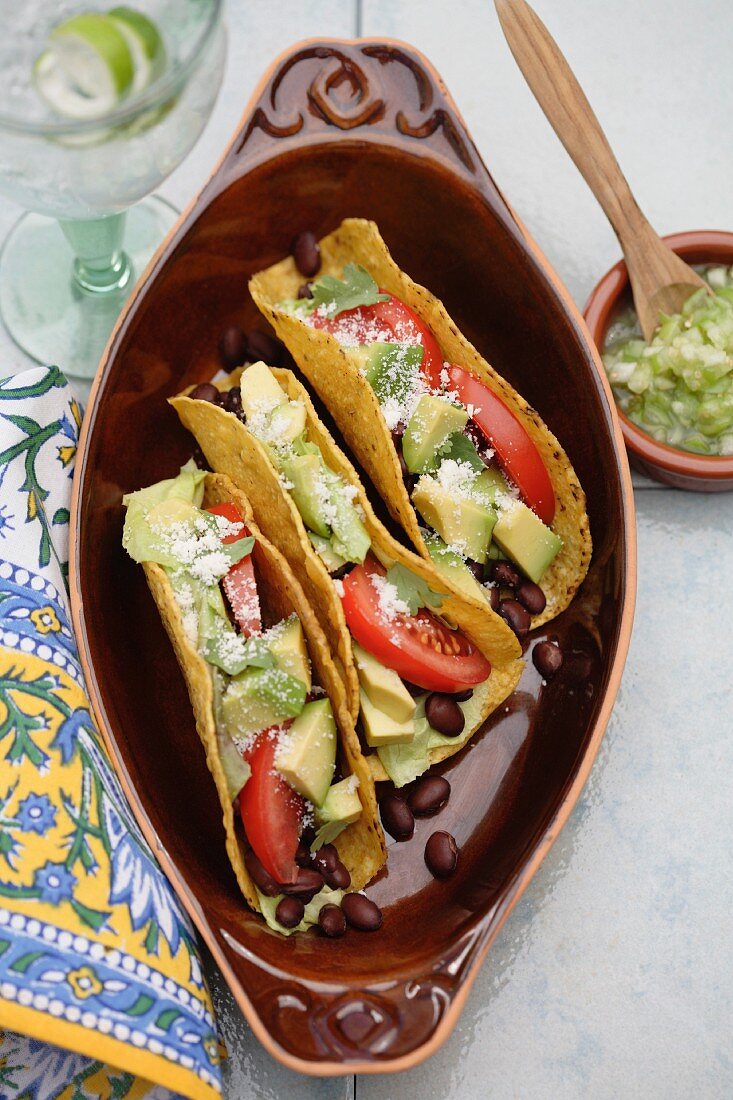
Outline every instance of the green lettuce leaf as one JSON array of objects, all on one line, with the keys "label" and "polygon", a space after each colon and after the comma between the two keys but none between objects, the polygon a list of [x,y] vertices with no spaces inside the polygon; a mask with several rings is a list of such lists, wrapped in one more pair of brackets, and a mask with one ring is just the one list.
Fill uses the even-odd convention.
[{"label": "green lettuce leaf", "polygon": [[203,500],[205,471],[199,470],[190,459],[175,478],[167,479],[124,496],[123,501],[126,511],[122,540],[123,546],[136,562],[151,561],[173,567],[177,564],[158,534],[154,533],[145,519],[152,508],[168,499],[178,499],[199,508]]},{"label": "green lettuce leaf", "polygon": [[279,895],[275,897],[268,897],[257,890],[263,916],[267,924],[274,930],[288,936],[296,932],[303,932],[318,922],[318,915],[322,907],[327,904],[340,905],[345,891],[338,889],[334,889],[324,886],[305,907],[303,920],[294,928],[287,929],[277,921],[275,915],[277,906],[285,895]]}]

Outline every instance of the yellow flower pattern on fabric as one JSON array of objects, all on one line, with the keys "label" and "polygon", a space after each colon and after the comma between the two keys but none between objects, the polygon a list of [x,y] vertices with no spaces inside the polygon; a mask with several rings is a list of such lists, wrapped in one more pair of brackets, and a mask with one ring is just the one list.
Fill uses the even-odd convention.
[{"label": "yellow flower pattern on fabric", "polygon": [[50,632],[57,632],[61,629],[61,625],[53,607],[47,605],[41,608],[38,608],[30,612],[29,618],[36,628],[42,634],[47,634]]},{"label": "yellow flower pattern on fabric", "polygon": [[77,998],[83,1000],[91,996],[102,993],[104,987],[94,971],[91,967],[85,966],[76,970],[70,971],[67,976],[67,980],[71,986]]}]

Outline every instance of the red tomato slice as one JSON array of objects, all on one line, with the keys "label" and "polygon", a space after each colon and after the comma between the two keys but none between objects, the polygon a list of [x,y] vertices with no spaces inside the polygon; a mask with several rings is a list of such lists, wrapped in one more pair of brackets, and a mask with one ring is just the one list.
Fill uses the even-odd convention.
[{"label": "red tomato slice", "polygon": [[371,580],[372,574],[385,575],[385,569],[370,555],[363,565],[355,567],[343,581],[344,591],[342,602],[348,627],[357,643],[404,679],[428,691],[457,692],[482,682],[491,674],[491,664],[461,632],[450,630],[428,611],[422,608],[416,616],[401,614],[387,622],[379,606],[378,594]]},{"label": "red tomato slice", "polygon": [[251,768],[251,775],[239,795],[240,814],[249,843],[263,866],[278,883],[291,883],[296,880],[298,870],[295,860],[305,805],[303,798],[288,785],[275,769],[275,758],[278,740],[265,731],[244,755]]},{"label": "red tomato slice", "polygon": [[[245,637],[261,632],[261,613],[254,570],[253,558],[250,554],[231,567],[222,582],[224,590],[238,626]],[[223,538],[222,542],[226,544],[231,543],[247,535],[248,531],[239,510],[229,501],[210,507],[209,511],[239,525],[239,531]]]},{"label": "red tomato slice", "polygon": [[551,526],[554,517],[556,505],[554,491],[548,472],[536,447],[522,424],[498,396],[480,381],[459,366],[450,366],[449,373],[451,385],[464,405],[474,407],[473,418],[495,451],[500,464],[518,488],[523,500],[547,526]]},{"label": "red tomato slice", "polygon": [[323,317],[318,314],[313,315],[313,326],[323,329],[350,344],[367,344],[379,341],[393,343],[422,344],[425,350],[421,370],[430,387],[436,389],[441,387],[440,375],[443,365],[443,358],[438,344],[430,329],[412,309],[394,296],[390,296],[389,300],[343,312],[334,318]]}]

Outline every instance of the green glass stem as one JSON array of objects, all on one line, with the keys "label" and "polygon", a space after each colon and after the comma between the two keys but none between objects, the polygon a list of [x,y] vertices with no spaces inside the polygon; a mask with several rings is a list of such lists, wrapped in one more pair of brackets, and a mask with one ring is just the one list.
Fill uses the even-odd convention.
[{"label": "green glass stem", "polygon": [[75,281],[82,290],[94,294],[104,294],[122,289],[130,281],[132,269],[129,259],[122,247],[127,211],[119,214],[88,220],[59,220],[59,224],[74,253],[73,273]]}]

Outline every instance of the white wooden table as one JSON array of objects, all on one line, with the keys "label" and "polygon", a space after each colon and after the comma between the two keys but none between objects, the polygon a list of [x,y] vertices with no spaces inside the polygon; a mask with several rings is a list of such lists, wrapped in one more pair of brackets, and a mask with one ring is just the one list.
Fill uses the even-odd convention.
[{"label": "white wooden table", "polygon": [[[508,1100],[681,1100],[693,1095],[699,1100],[733,1096],[730,1006],[733,1002],[731,835],[733,592],[733,495],[706,497],[663,490],[637,478],[639,593],[635,631],[623,685],[605,741],[582,800],[549,857],[505,927],[475,985],[455,1034],[427,1064],[400,1076],[312,1080],[282,1069],[264,1053],[219,981],[213,990],[231,1057],[226,1075],[229,1098],[405,1100],[412,1097]],[[291,42],[310,36],[386,35],[410,41],[425,52],[445,78],[492,173],[581,305],[596,280],[619,254],[611,231],[525,86],[502,36],[489,0],[229,0],[230,48],[224,87],[210,124],[192,155],[161,190],[181,208],[195,194],[234,128],[251,91],[269,59]],[[692,227],[733,229],[733,144],[731,140],[733,9],[729,0],[536,0],[535,6],[555,35],[591,99],[643,208],[661,233]],[[28,364],[0,329],[1,375]],[[19,213],[7,204],[0,207],[0,239]]]}]

